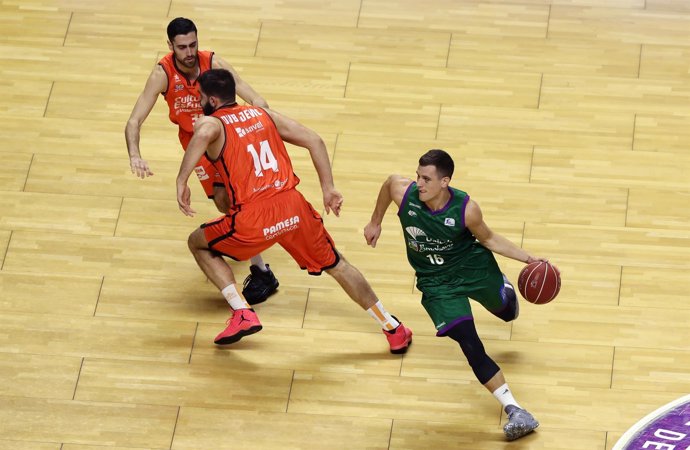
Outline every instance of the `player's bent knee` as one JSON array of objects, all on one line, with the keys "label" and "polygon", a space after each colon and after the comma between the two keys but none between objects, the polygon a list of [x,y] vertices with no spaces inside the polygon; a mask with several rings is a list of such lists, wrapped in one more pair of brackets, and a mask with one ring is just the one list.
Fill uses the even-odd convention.
[{"label": "player's bent knee", "polygon": [[506,302],[506,306],[501,311],[493,314],[506,322],[514,321],[519,315],[519,304],[515,289],[504,275],[504,286],[501,294]]},{"label": "player's bent knee", "polygon": [[188,247],[193,254],[198,250],[208,248],[208,245],[203,231],[201,228],[197,228],[196,230],[191,233],[188,238]]}]

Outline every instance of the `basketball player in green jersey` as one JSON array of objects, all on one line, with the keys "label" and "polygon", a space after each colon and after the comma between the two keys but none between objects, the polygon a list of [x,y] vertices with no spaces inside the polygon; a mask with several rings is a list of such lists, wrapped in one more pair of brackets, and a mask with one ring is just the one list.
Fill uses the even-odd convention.
[{"label": "basketball player in green jersey", "polygon": [[418,289],[423,293],[422,304],[436,326],[438,336],[447,336],[458,342],[476,377],[501,403],[509,419],[504,428],[506,439],[513,440],[532,432],[539,424],[530,413],[520,407],[513,396],[498,365],[487,355],[476,330],[468,298],[475,300],[494,315],[507,322],[517,318],[519,311],[517,296],[513,287],[500,270],[492,252],[527,263],[539,260],[489,228],[484,221],[479,206],[464,192],[449,186],[455,165],[449,154],[442,150],[431,150],[420,158],[416,182],[398,175],[390,175],[381,188],[371,220],[364,229],[365,240],[374,248],[381,233],[381,222],[392,200],[399,206],[398,215],[403,228],[408,260],[416,272]]}]

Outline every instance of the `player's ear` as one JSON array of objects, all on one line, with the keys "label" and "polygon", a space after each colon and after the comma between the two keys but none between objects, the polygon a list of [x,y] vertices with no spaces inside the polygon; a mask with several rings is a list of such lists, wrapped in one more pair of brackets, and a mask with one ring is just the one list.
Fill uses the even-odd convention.
[{"label": "player's ear", "polygon": [[441,180],[441,184],[442,188],[447,188],[449,185],[450,181],[450,177],[443,177]]},{"label": "player's ear", "polygon": [[167,40],[168,47],[171,52],[173,51],[173,45],[170,40]]}]

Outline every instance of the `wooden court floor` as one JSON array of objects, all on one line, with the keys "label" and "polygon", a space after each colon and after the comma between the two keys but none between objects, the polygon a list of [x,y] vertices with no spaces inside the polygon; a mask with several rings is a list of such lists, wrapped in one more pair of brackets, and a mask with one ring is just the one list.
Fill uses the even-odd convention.
[{"label": "wooden court floor", "polygon": [[[629,426],[654,409],[690,392],[690,303],[687,299],[690,259],[690,4],[683,0],[257,0],[251,3],[232,0],[0,0],[0,123],[0,449],[82,450],[111,449],[610,449]],[[165,27],[176,16],[190,17],[198,25],[200,46],[226,58],[272,106],[320,132],[329,147],[337,187],[345,196],[343,215],[324,219],[340,250],[364,273],[388,308],[415,331],[414,345],[404,357],[390,355],[378,326],[326,277],[309,277],[278,247],[263,254],[282,283],[278,293],[257,309],[265,330],[223,350],[211,343],[228,315],[222,297],[200,272],[186,246],[187,234],[217,213],[192,179],[194,219],[185,218],[176,208],[174,180],[182,153],[163,101],[158,102],[142,131],[141,149],[156,175],[143,181],[130,174],[123,132],[128,115],[153,65],[167,51]],[[390,172],[413,176],[419,155],[431,148],[446,148],[457,161],[453,183],[481,203],[487,224],[536,255],[547,257],[562,269],[563,289],[553,304],[537,306],[523,302],[519,320],[506,324],[475,307],[477,325],[488,351],[503,369],[518,400],[542,422],[537,432],[511,444],[503,441],[501,406],[477,383],[456,344],[438,337],[422,307],[392,208],[377,249],[367,247],[362,236],[381,183]],[[317,207],[321,205],[319,186],[306,151],[290,147],[303,192]],[[503,271],[514,281],[522,264],[500,258]],[[232,263],[240,281],[248,274],[248,263]]]}]

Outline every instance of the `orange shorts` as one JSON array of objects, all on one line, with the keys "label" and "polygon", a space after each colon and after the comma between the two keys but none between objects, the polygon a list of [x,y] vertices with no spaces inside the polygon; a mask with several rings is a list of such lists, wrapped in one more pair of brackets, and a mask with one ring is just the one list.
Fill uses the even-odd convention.
[{"label": "orange shorts", "polygon": [[[214,198],[214,186],[224,186],[220,175],[209,159],[204,154],[195,167],[194,170],[208,198]],[[183,148],[185,151],[193,135],[180,131],[178,135]]]},{"label": "orange shorts", "polygon": [[340,259],[333,240],[325,228],[321,217],[297,190],[291,189],[268,199],[251,204],[242,205],[239,211],[233,211],[226,215],[208,222],[202,225],[209,248],[236,260],[247,260],[278,243],[287,251],[303,270],[307,270],[309,274],[316,275],[337,265]]}]

